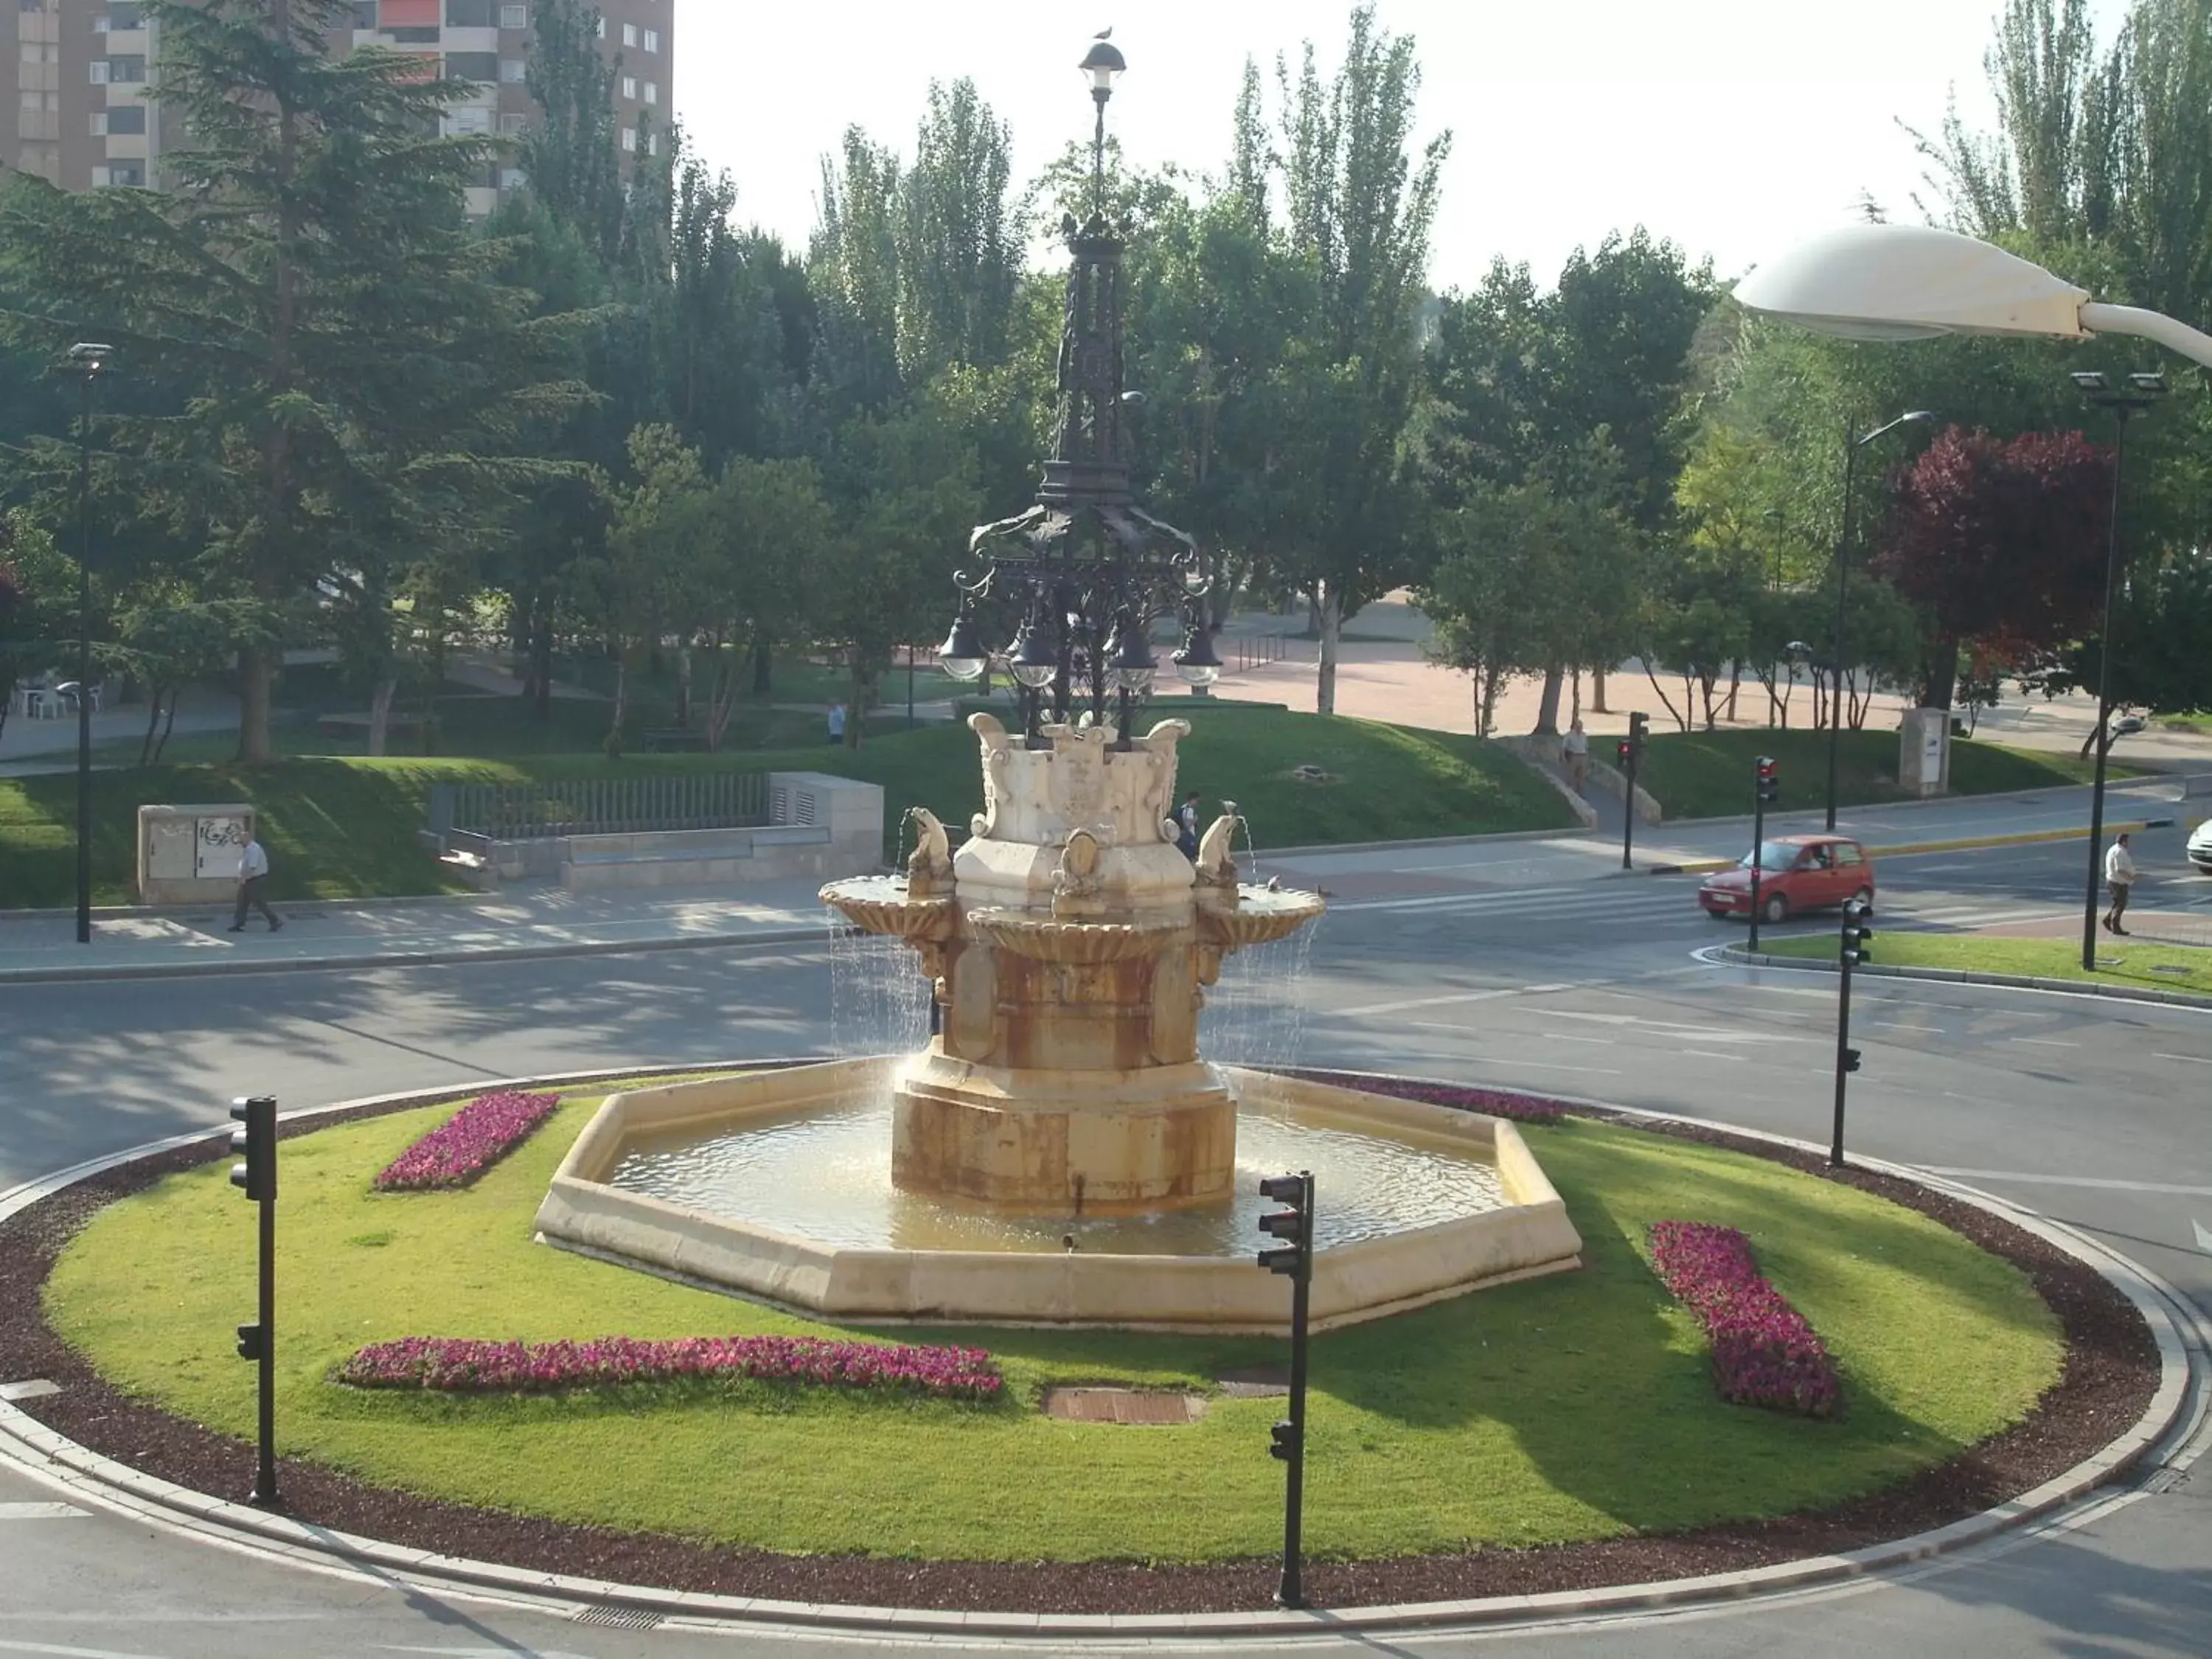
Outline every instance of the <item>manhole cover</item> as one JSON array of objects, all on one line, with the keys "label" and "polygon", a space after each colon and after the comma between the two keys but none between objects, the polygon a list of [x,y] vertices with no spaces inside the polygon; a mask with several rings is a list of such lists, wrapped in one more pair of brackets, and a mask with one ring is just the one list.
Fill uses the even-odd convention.
[{"label": "manhole cover", "polygon": [[581,1625],[654,1631],[662,1624],[665,1614],[647,1609],[602,1605],[587,1607],[573,1615],[573,1621]]},{"label": "manhole cover", "polygon": [[2192,970],[2185,965],[2151,965],[2147,970],[2151,974],[2186,978]]},{"label": "manhole cover", "polygon": [[1223,1394],[1231,1398],[1259,1398],[1287,1396],[1289,1390],[1289,1376],[1287,1367],[1275,1365],[1262,1365],[1224,1371],[1217,1380]]},{"label": "manhole cover", "polygon": [[1046,1414],[1065,1420],[1151,1426],[1182,1425],[1195,1421],[1204,1412],[1206,1401],[1200,1395],[1109,1387],[1055,1387],[1046,1389],[1042,1404]]}]

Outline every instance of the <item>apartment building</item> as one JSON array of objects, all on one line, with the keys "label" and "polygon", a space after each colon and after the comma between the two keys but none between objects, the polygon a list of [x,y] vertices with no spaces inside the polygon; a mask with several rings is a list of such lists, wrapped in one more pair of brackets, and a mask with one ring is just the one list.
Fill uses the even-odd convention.
[{"label": "apartment building", "polygon": [[[158,67],[158,44],[140,5],[124,0],[0,0],[0,87],[15,86],[15,119],[0,115],[0,167],[20,169],[72,190],[106,185],[159,187],[161,155],[179,141],[175,113],[161,112],[145,95]],[[532,8],[529,0],[353,0],[351,28],[337,30],[333,46],[374,44],[422,55],[443,76],[471,82],[471,93],[448,113],[450,131],[513,136],[526,127],[534,107],[524,84]],[[616,74],[616,110],[627,163],[643,144],[658,146],[672,118],[674,0],[600,0],[602,48]],[[471,213],[489,213],[501,193],[523,181],[510,161],[495,168],[467,193]]]}]

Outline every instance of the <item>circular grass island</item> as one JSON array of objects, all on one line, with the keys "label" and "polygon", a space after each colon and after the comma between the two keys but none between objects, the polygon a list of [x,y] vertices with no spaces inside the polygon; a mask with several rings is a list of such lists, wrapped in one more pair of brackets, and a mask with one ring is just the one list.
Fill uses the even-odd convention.
[{"label": "circular grass island", "polygon": [[[804,1601],[1092,1612],[1265,1606],[1280,1543],[1281,1469],[1266,1450],[1281,1403],[1250,1383],[1285,1356],[1269,1340],[1033,1328],[839,1328],[536,1243],[531,1221],[556,1168],[612,1083],[567,1090],[542,1127],[467,1188],[380,1193],[373,1177],[464,1103],[367,1111],[288,1126],[282,1152],[276,1412],[287,1504],[303,1518],[422,1548],[634,1583]],[[1502,1286],[1313,1340],[1305,1519],[1309,1595],[1340,1606],[1632,1582],[1848,1547],[1954,1517],[2043,1480],[2129,1421],[2150,1395],[2155,1352],[2135,1310],[2085,1266],[1996,1218],[1887,1176],[1825,1170],[1730,1138],[1580,1111],[1523,1129],[1585,1243],[1582,1271]],[[253,1227],[219,1140],[145,1161],[25,1211],[0,1231],[20,1269],[0,1291],[1,1358],[66,1383],[33,1409],[72,1437],[188,1486],[239,1498],[251,1478],[255,1370],[234,1355],[234,1328],[254,1307]],[[512,1393],[355,1388],[338,1374],[364,1346],[422,1337],[543,1342],[747,1335],[964,1346],[987,1351],[1004,1384],[984,1397],[933,1398],[911,1388],[695,1378]],[[1823,1419],[1724,1402],[1705,1330],[1653,1272],[1650,1228],[1673,1219],[1741,1229],[1763,1273],[1826,1344],[1841,1382],[1842,1410]],[[1048,1390],[1087,1383],[1191,1396],[1190,1420],[1164,1427],[1064,1419],[1042,1409]]]}]

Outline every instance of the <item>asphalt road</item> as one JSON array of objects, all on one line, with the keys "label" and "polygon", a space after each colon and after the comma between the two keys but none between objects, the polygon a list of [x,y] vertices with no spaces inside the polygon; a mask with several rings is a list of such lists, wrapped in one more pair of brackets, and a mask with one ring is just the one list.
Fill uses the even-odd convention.
[{"label": "asphalt road", "polygon": [[[87,1157],[221,1121],[229,1096],[271,1090],[289,1107],[408,1087],[567,1068],[811,1052],[866,1032],[836,1025],[827,945],[526,962],[390,972],[9,988],[0,1043],[0,1188]],[[1806,973],[1712,968],[1691,953],[1732,934],[1695,910],[1693,878],[1631,877],[1552,889],[1503,886],[1439,903],[1347,902],[1322,923],[1296,1000],[1280,994],[1297,945],[1273,946],[1214,997],[1212,1051],[1280,1057],[1295,1041],[1310,1062],[1445,1074],[1725,1120],[1823,1140],[1828,1133],[1834,1038],[1832,980]],[[1861,980],[1853,1024],[1865,1066],[1852,1084],[1847,1137],[1852,1151],[1946,1170],[2092,1232],[2166,1277],[2211,1315],[2212,1218],[2212,1012],[1948,985]],[[52,1491],[0,1471],[0,1654],[187,1657],[328,1653],[690,1655],[876,1649],[875,1641],[586,1626],[545,1613],[261,1561],[104,1514],[49,1516]],[[1755,1654],[2170,1655],[2212,1653],[2212,1509],[2201,1472],[2060,1532],[2033,1536],[1903,1579],[1737,1608],[1527,1632],[1243,1645],[1254,1652],[1747,1655]],[[2083,852],[2069,843],[1885,862],[1882,926],[1958,926],[1978,915],[2078,905]],[[2179,862],[2179,836],[2154,832],[2137,849],[2154,881]],[[2187,878],[2138,905],[2212,901],[2212,881]]]}]

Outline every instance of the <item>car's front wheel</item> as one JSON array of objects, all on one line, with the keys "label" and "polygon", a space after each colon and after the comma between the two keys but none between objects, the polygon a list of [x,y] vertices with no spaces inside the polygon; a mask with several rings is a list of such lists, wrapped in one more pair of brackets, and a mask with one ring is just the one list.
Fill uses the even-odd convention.
[{"label": "car's front wheel", "polygon": [[1790,915],[1790,904],[1786,896],[1778,893],[1766,897],[1763,902],[1761,909],[1762,920],[1771,924],[1784,922]]}]

